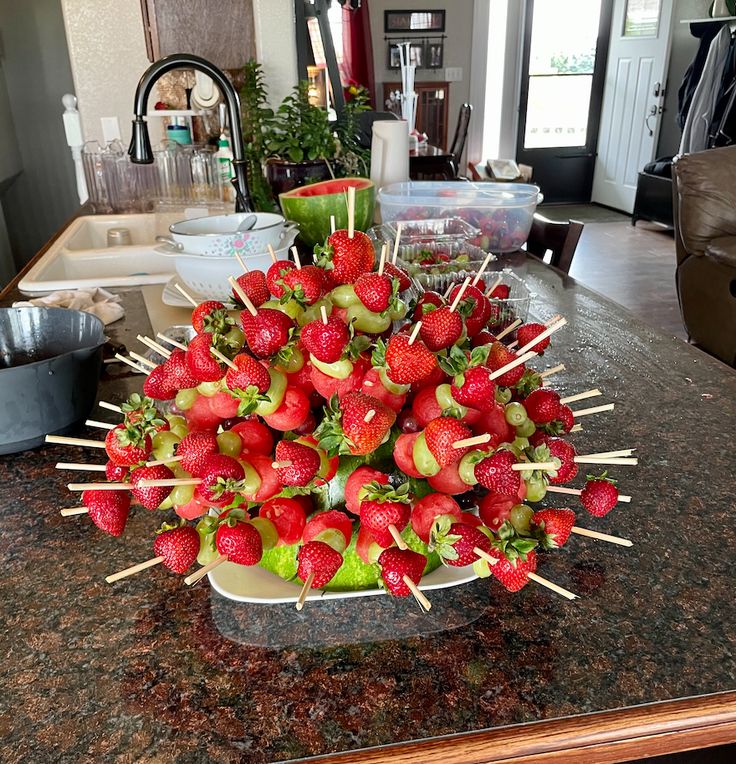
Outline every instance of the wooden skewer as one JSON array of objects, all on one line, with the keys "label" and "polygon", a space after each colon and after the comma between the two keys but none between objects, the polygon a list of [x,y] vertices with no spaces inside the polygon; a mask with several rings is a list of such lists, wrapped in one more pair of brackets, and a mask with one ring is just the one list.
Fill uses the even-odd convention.
[{"label": "wooden skewer", "polygon": [[250,300],[245,292],[235,279],[232,276],[228,277],[228,282],[244,304],[251,315],[255,317],[257,314],[256,308]]},{"label": "wooden skewer", "polygon": [[216,559],[212,561],[184,579],[184,583],[190,586],[196,583],[208,573],[215,568],[228,560],[228,555],[219,555]]},{"label": "wooden skewer", "polygon": [[484,272],[493,258],[493,254],[489,253],[484,260],[480,268],[471,283],[471,285],[475,287],[481,278]]},{"label": "wooden skewer", "polygon": [[530,572],[528,576],[529,579],[553,591],[570,600],[575,600],[579,596],[562,587],[534,573]]},{"label": "wooden skewer", "polygon": [[576,526],[572,526],[571,532],[587,537],[626,547],[634,546],[631,540],[583,528]]},{"label": "wooden skewer", "polygon": [[116,352],[115,358],[139,372],[143,374],[147,375],[151,372],[124,356]]},{"label": "wooden skewer", "polygon": [[133,351],[129,351],[130,357],[132,358],[141,364],[149,366],[152,368],[157,368],[158,364],[140,355]]},{"label": "wooden skewer", "polygon": [[518,350],[518,353],[521,354],[527,351],[560,329],[567,325],[567,321],[564,317],[555,323],[547,328],[536,337]]},{"label": "wooden skewer", "polygon": [[559,364],[559,365],[552,367],[541,372],[539,375],[543,379],[565,370],[565,364]]},{"label": "wooden skewer", "polygon": [[399,549],[404,550],[408,549],[407,544],[401,536],[398,530],[394,524],[389,524],[388,529],[391,535]]},{"label": "wooden skewer", "polygon": [[523,471],[546,470],[555,470],[556,466],[554,462],[522,462],[511,465],[511,469],[514,471]]},{"label": "wooden skewer", "polygon": [[376,412],[374,409],[371,409],[365,414],[363,422],[367,423],[371,423],[370,422],[375,416]]},{"label": "wooden skewer", "polygon": [[91,427],[108,430],[116,429],[115,428],[117,425],[91,419],[85,420],[85,425]]},{"label": "wooden skewer", "polygon": [[80,506],[78,507],[65,508],[60,511],[60,515],[64,517],[73,516],[89,513],[89,509],[85,506]]},{"label": "wooden skewer", "polygon": [[402,579],[405,584],[410,590],[417,601],[423,609],[427,612],[431,609],[431,603],[409,576],[405,574]]},{"label": "wooden skewer", "polygon": [[325,305],[321,305],[320,308],[320,312],[322,321],[324,325],[328,325],[328,318]]},{"label": "wooden skewer", "polygon": [[55,465],[55,469],[66,470],[73,470],[93,472],[106,472],[106,465],[102,464],[71,463],[60,462]]},{"label": "wooden skewer", "polygon": [[459,304],[465,291],[469,285],[472,277],[467,277],[458,291],[456,295],[450,308],[450,312],[454,312]]},{"label": "wooden skewer", "polygon": [[237,371],[239,370],[237,365],[223,354],[216,348],[211,346],[210,349],[211,354],[216,357],[219,361],[223,363],[231,369]]},{"label": "wooden skewer", "polygon": [[171,355],[171,352],[158,343],[151,339],[146,336],[138,334],[137,337],[138,340],[164,357],[168,359]]},{"label": "wooden skewer", "polygon": [[493,380],[504,375],[507,372],[519,365],[524,363],[537,355],[535,351],[530,351],[525,353],[489,375],[489,379]]},{"label": "wooden skewer", "polygon": [[330,215],[330,228],[331,234],[334,234],[336,230],[336,224],[335,215]]},{"label": "wooden skewer", "polygon": [[408,345],[412,345],[416,339],[419,333],[423,321],[418,321],[411,333],[409,340]]},{"label": "wooden skewer", "polygon": [[638,460],[636,457],[608,458],[581,456],[574,457],[574,462],[578,464],[586,464],[593,465],[597,464],[604,465],[633,466],[638,465]]},{"label": "wooden skewer", "polygon": [[297,270],[301,270],[301,262],[298,250],[296,246],[292,246],[290,251],[291,251]]},{"label": "wooden skewer", "polygon": [[82,491],[91,490],[108,491],[129,490],[133,487],[131,483],[115,482],[92,482],[88,483],[70,483],[66,485],[69,491]]},{"label": "wooden skewer", "polygon": [[601,391],[597,387],[577,394],[565,397],[560,399],[560,404],[567,404],[581,400],[602,395]]},{"label": "wooden skewer", "polygon": [[396,234],[396,238],[394,242],[391,262],[395,265],[397,259],[403,227],[403,222],[399,222],[397,225]]},{"label": "wooden skewer", "polygon": [[239,253],[235,253],[235,256],[240,266],[244,273],[248,273],[249,271],[248,267],[247,266],[242,258]]},{"label": "wooden skewer", "polygon": [[172,478],[170,479],[142,479],[137,482],[136,487],[168,487],[192,485],[198,485],[202,483],[202,478]]},{"label": "wooden skewer", "polygon": [[503,279],[503,273],[497,277],[497,278],[489,288],[484,295],[488,298],[491,298],[493,291],[502,283]]},{"label": "wooden skewer", "polygon": [[198,304],[190,294],[177,282],[174,285],[176,289],[180,292],[191,305],[196,308]]},{"label": "wooden skewer", "polygon": [[156,336],[161,339],[173,346],[184,351],[187,351],[187,346],[179,341],[175,340],[160,332]]},{"label": "wooden skewer", "polygon": [[[559,486],[548,485],[546,488],[547,492],[579,496],[583,490],[580,489],[576,489]],[[626,503],[631,503],[632,497],[627,495],[619,494],[618,501]]]},{"label": "wooden skewer", "polygon": [[449,293],[450,294],[455,285],[454,283],[450,283],[443,294],[443,297],[446,301],[449,297]]},{"label": "wooden skewer", "polygon": [[583,431],[582,425],[578,424],[574,424],[570,430],[570,433],[573,433]]},{"label": "wooden skewer", "polygon": [[551,318],[544,322],[544,325],[548,327],[552,325],[562,318],[561,314],[556,314]]},{"label": "wooden skewer", "polygon": [[183,457],[179,456],[173,456],[168,458],[147,462],[146,462],[145,466],[150,467],[163,465],[167,465],[171,463],[176,463],[181,461]]},{"label": "wooden skewer", "polygon": [[600,452],[587,454],[583,455],[592,458],[607,458],[630,457],[636,449],[623,449],[616,451]]},{"label": "wooden skewer", "polygon": [[272,245],[268,243],[267,247],[268,251],[273,263],[277,263],[277,257],[274,249]]},{"label": "wooden skewer", "polygon": [[354,238],[355,228],[355,208],[356,192],[355,187],[351,186],[348,189],[348,238]]},{"label": "wooden skewer", "polygon": [[288,468],[292,466],[293,462],[292,460],[282,460],[280,461],[274,461],[271,465],[273,469],[284,469]]},{"label": "wooden skewer", "polygon": [[510,350],[511,350],[515,349],[518,345],[518,340],[512,340],[506,347]]},{"label": "wooden skewer", "polygon": [[99,407],[122,414],[122,409],[120,406],[103,401],[99,401],[98,404]]},{"label": "wooden skewer", "polygon": [[382,275],[384,270],[386,259],[387,252],[388,248],[388,244],[384,242],[381,248],[380,260],[379,261],[378,275]]},{"label": "wooden skewer", "polygon": [[492,556],[477,546],[473,548],[473,552],[479,557],[487,562],[492,566],[498,563],[500,560]]},{"label": "wooden skewer", "polygon": [[491,433],[486,433],[456,441],[452,444],[452,448],[464,448],[487,443],[491,438]]},{"label": "wooden skewer", "polygon": [[46,435],[45,442],[51,444],[69,445],[105,449],[105,442],[79,438],[54,435]]},{"label": "wooden skewer", "polygon": [[572,413],[574,418],[578,418],[582,416],[614,410],[614,403],[610,403],[584,409],[578,410],[573,410]]},{"label": "wooden skewer", "polygon": [[502,331],[495,335],[496,340],[500,340],[504,337],[510,333],[515,329],[523,322],[518,318],[502,330]]},{"label": "wooden skewer", "polygon": [[138,564],[106,577],[105,580],[108,583],[112,583],[126,577],[130,576],[161,563],[165,559],[163,556],[159,556]]},{"label": "wooden skewer", "polygon": [[303,610],[304,603],[314,580],[315,576],[315,572],[310,572],[308,575],[306,580],[303,585],[298,598],[295,604],[296,609],[299,611]]}]

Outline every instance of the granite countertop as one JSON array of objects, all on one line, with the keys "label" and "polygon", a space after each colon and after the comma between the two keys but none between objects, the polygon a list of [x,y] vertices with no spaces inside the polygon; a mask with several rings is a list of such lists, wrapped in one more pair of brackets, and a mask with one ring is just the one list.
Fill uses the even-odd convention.
[{"label": "granite countertop", "polygon": [[[287,760],[554,719],[736,689],[736,616],[733,604],[735,542],[732,435],[736,428],[736,373],[702,353],[642,325],[631,314],[546,267],[530,262],[525,275],[537,296],[532,311],[545,319],[558,312],[570,320],[540,365],[567,364],[555,382],[568,394],[599,386],[616,411],[587,417],[574,441],[580,453],[636,446],[641,466],[611,468],[621,491],[634,497],[601,520],[579,514],[579,524],[635,539],[631,550],[574,536],[562,550],[542,556],[538,572],[582,595],[572,604],[535,585],[510,595],[492,580],[430,593],[434,608],[426,615],[411,601],[382,597],[311,603],[299,614],[292,606],[260,606],[230,602],[210,590],[206,581],[189,590],[171,573],[159,567],[109,587],[104,576],[151,556],[151,538],[158,519],[139,508],[120,540],[101,534],[85,517],[61,518],[58,509],[76,504],[64,486],[72,474],[54,471],[56,460],[102,461],[99,454],[54,446],[0,458],[2,501],[0,612],[3,620],[0,717],[5,762],[262,762]],[[127,292],[125,323],[110,328],[115,339],[135,348],[133,336],[147,325],[139,293]],[[140,376],[103,380],[99,397],[118,403],[140,385]],[[563,506],[563,496],[550,494],[549,506]]]}]

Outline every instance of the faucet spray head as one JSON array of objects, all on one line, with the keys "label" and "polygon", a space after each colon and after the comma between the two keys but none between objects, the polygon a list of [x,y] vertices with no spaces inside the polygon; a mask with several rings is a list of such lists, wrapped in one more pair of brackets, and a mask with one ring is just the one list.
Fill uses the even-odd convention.
[{"label": "faucet spray head", "polygon": [[128,152],[131,158],[131,162],[137,164],[151,164],[154,160],[149,136],[146,123],[141,116],[136,116],[132,123],[132,134],[131,141]]}]

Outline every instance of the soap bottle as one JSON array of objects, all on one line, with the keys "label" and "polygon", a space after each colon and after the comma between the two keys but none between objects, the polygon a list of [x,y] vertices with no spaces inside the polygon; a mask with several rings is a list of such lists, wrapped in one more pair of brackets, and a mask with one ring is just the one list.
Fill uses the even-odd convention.
[{"label": "soap bottle", "polygon": [[219,104],[221,131],[218,142],[218,149],[215,154],[215,158],[217,162],[217,169],[222,187],[223,200],[227,202],[235,202],[235,190],[230,181],[234,177],[234,173],[232,164],[233,160],[233,155],[230,144],[229,135],[225,123],[225,115],[226,107],[224,103]]}]

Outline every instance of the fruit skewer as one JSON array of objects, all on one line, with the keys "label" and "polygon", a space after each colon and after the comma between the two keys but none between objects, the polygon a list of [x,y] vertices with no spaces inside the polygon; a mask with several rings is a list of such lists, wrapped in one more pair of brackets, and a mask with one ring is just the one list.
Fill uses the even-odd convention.
[{"label": "fruit skewer", "polygon": [[[582,495],[582,489],[568,488],[569,487],[548,485],[546,489],[548,493],[555,493],[578,496]],[[630,503],[632,501],[632,497],[628,495],[618,494],[618,502]]]},{"label": "fruit skewer", "polygon": [[114,357],[121,362],[125,364],[135,370],[147,376],[150,372],[146,369],[135,362],[119,353],[115,353]]},{"label": "fruit skewer", "polygon": [[615,404],[610,402],[609,404],[604,404],[597,406],[579,410],[573,410],[572,413],[573,417],[577,419],[583,416],[610,411],[614,410]]},{"label": "fruit skewer", "polygon": [[565,397],[560,399],[560,404],[567,405],[570,403],[602,395],[602,393],[597,387],[580,393]]},{"label": "fruit skewer", "polygon": [[581,526],[572,526],[571,532],[579,535],[591,538],[626,547],[630,547],[633,546],[633,542],[628,539],[580,527]]},{"label": "fruit skewer", "polygon": [[106,472],[106,465],[102,464],[72,463],[59,462],[55,466],[56,469],[65,470],[73,470],[95,472]]},{"label": "fruit skewer", "polygon": [[110,430],[115,429],[116,425],[109,423],[91,419],[85,420],[85,425],[89,427],[101,429]]},{"label": "fruit skewer", "polygon": [[[394,265],[396,265],[402,232],[403,232],[403,222],[398,222],[396,232],[396,237],[394,242],[393,247],[391,262]],[[334,229],[332,232],[334,233]]]},{"label": "fruit skewer", "polygon": [[45,435],[45,442],[50,444],[65,445],[105,449],[106,445],[104,441],[98,441],[67,436],[51,435]]},{"label": "fruit skewer", "polygon": [[174,286],[177,291],[195,308],[198,306],[198,302],[177,282],[175,282]]},{"label": "fruit skewer", "polygon": [[558,373],[565,370],[565,364],[562,363],[550,368],[543,371],[538,374],[543,380]]},{"label": "fruit skewer", "polygon": [[123,412],[121,406],[100,400],[97,405],[102,408],[122,414]]},{"label": "fruit skewer", "polygon": [[171,356],[171,352],[158,343],[151,339],[145,336],[139,334],[136,338],[142,343],[162,356],[167,359]]},{"label": "fruit skewer", "polygon": [[497,334],[495,336],[496,340],[499,341],[512,332],[520,325],[523,323],[521,319],[517,317],[512,323],[507,326]]},{"label": "fruit skewer", "polygon": [[171,338],[164,334],[159,332],[156,336],[160,339],[181,350],[186,351],[188,346],[180,342]]},{"label": "fruit skewer", "polygon": [[152,369],[157,367],[159,365],[147,358],[133,351],[129,351],[129,354],[132,359],[142,365],[151,367]]}]

